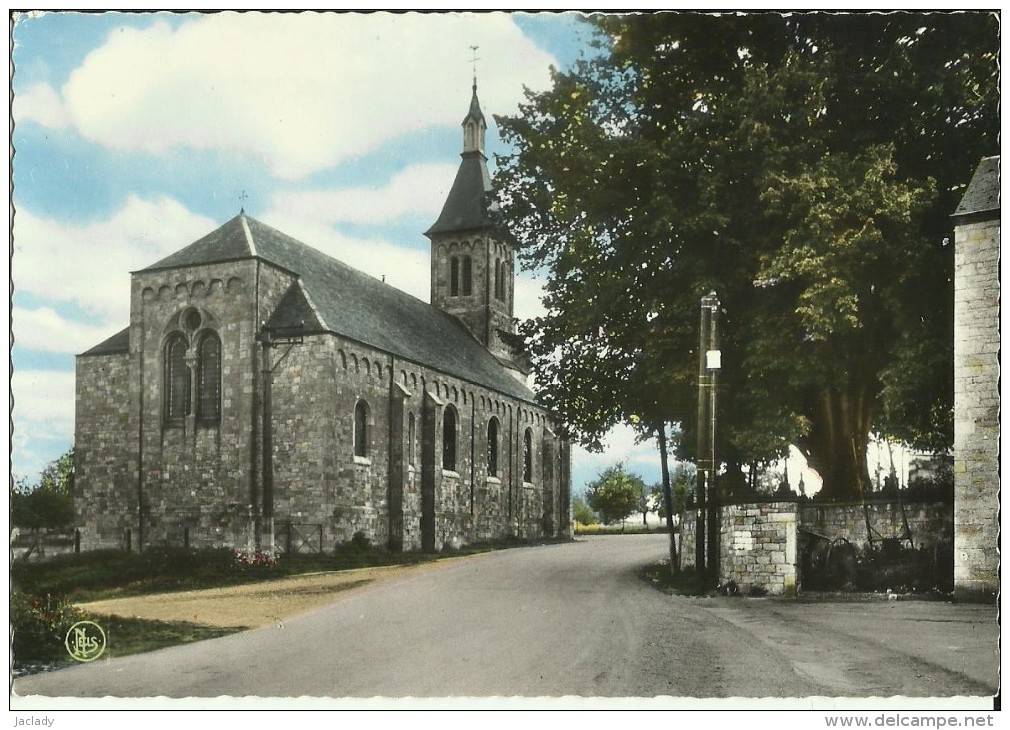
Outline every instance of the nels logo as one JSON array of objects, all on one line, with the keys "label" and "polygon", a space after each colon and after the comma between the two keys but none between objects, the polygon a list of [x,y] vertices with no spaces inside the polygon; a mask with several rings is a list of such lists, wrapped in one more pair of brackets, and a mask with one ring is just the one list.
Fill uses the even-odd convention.
[{"label": "nels logo", "polygon": [[103,630],[98,624],[91,621],[80,621],[72,626],[66,635],[65,644],[68,652],[73,659],[83,662],[90,662],[100,657],[106,648],[106,638]]}]

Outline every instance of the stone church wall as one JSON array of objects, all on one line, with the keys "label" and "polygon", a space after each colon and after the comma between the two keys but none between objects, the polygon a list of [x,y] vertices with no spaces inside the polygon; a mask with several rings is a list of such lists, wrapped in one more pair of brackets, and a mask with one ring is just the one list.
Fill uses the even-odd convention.
[{"label": "stone church wall", "polygon": [[[196,547],[222,544],[243,547],[248,544],[251,518],[257,516],[259,504],[259,398],[257,374],[261,366],[257,315],[271,310],[293,279],[290,275],[252,260],[141,273],[134,275],[134,298],[131,310],[131,348],[140,371],[133,374],[142,397],[134,419],[143,421],[143,449],[142,484],[145,544],[190,545]],[[207,329],[216,333],[221,341],[221,417],[217,424],[201,424],[193,412],[178,423],[169,424],[164,417],[163,352],[167,336],[180,330],[190,337],[192,348]],[[200,327],[191,331],[184,322],[186,313],[194,310],[200,313]]]},{"label": "stone church wall", "polygon": [[272,350],[272,360],[275,365],[272,392],[273,469],[275,531],[280,535],[286,533],[288,522],[297,534],[309,535],[322,528],[323,547],[333,547],[331,524],[337,495],[335,487],[342,445],[338,443],[337,429],[341,408],[339,395],[334,387],[335,353],[330,336],[310,336],[289,350],[283,345]]},{"label": "stone church wall", "polygon": [[75,451],[75,488],[74,501],[76,524],[81,531],[82,545],[89,549],[108,548],[125,548],[127,544],[127,530],[136,525],[137,505],[134,474],[137,462],[136,439],[130,437],[129,418],[129,354],[85,355],[77,358],[76,374]]},{"label": "stone church wall", "polygon": [[[278,522],[322,526],[324,550],[348,541],[359,531],[379,546],[388,542],[387,490],[388,486],[388,355],[326,334],[307,338],[303,344],[295,345],[275,374],[273,397],[275,515]],[[354,456],[354,408],[361,399],[367,404],[367,451],[364,457]]]},{"label": "stone church wall", "polygon": [[[560,454],[545,426],[545,414],[480,387],[341,338],[327,335],[309,338],[292,349],[276,374],[273,395],[275,513],[279,531],[286,522],[322,530],[324,550],[348,541],[359,531],[376,545],[394,544],[407,550],[422,550],[422,470],[428,453],[434,493],[434,549],[509,537],[535,538],[556,533],[560,498],[554,475],[560,473]],[[450,407],[456,414],[456,469],[442,469],[444,413]],[[360,399],[367,403],[367,456],[354,455],[354,412]],[[499,422],[498,476],[488,476],[487,429],[493,415]],[[528,427],[533,432],[533,482],[522,482],[523,432]],[[544,465],[542,441],[546,434],[551,444],[549,469]],[[411,416],[414,422],[414,443],[409,442]],[[428,409],[435,409],[427,423]]]}]

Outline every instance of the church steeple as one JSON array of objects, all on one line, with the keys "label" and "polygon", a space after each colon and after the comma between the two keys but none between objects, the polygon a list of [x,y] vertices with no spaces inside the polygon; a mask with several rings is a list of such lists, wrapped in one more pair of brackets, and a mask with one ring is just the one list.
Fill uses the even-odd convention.
[{"label": "church steeple", "polygon": [[514,289],[514,258],[512,240],[502,236],[490,219],[491,183],[485,152],[486,118],[481,110],[475,77],[469,108],[463,120],[463,147],[459,169],[437,220],[424,234],[431,240],[431,304],[459,318],[477,339],[510,368],[522,374],[529,370],[516,350],[516,325],[513,317]]},{"label": "church steeple", "polygon": [[478,153],[483,157],[485,142],[486,122],[478,101],[476,77],[474,77],[470,107],[468,112],[462,123],[464,134],[463,154]]},{"label": "church steeple", "polygon": [[462,160],[454,182],[438,219],[425,234],[430,237],[435,234],[472,230],[489,227],[491,223],[488,214],[488,197],[491,191],[491,182],[484,148],[487,125],[477,95],[476,78],[474,81],[470,106],[462,122],[463,142]]}]

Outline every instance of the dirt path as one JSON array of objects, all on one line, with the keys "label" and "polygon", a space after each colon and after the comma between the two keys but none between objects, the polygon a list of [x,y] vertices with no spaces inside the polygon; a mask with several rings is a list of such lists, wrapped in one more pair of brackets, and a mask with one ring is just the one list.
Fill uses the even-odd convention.
[{"label": "dirt path", "polygon": [[[332,601],[337,593],[380,580],[386,580],[410,570],[430,569],[435,563],[413,566],[390,566],[292,576],[272,581],[182,592],[173,592],[98,601],[80,604],[80,608],[97,615],[112,615],[173,622],[182,621],[220,627],[256,628],[280,623]],[[467,558],[451,558],[439,564]]]}]

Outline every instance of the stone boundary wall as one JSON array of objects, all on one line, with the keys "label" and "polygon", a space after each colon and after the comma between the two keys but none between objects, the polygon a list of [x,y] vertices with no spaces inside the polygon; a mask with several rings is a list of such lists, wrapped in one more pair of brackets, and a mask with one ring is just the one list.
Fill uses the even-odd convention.
[{"label": "stone boundary wall", "polygon": [[[720,586],[733,581],[741,593],[747,594],[755,586],[771,595],[794,595],[799,588],[799,572],[805,533],[813,533],[833,539],[843,537],[859,550],[869,545],[863,504],[802,504],[792,501],[727,505],[723,507],[720,529]],[[867,503],[867,509],[875,543],[884,538],[900,536],[907,519],[914,547],[920,549],[952,538],[953,506],[946,502],[917,502],[904,504],[904,520],[901,503],[895,502]],[[682,513],[680,528],[680,562],[682,570],[693,570],[695,566],[695,511]]]},{"label": "stone boundary wall", "polygon": [[820,505],[815,503],[799,505],[799,528],[832,539],[843,537],[858,549],[865,549],[870,543],[867,526],[867,515],[874,543],[886,538],[903,536],[906,519],[914,548],[931,547],[942,541],[953,539],[953,508],[949,502],[911,502],[903,504],[893,501],[867,503],[865,514],[861,503]]}]

